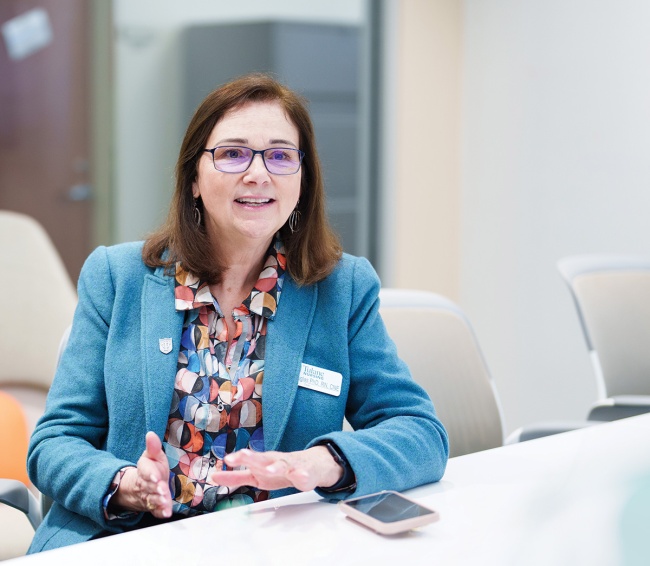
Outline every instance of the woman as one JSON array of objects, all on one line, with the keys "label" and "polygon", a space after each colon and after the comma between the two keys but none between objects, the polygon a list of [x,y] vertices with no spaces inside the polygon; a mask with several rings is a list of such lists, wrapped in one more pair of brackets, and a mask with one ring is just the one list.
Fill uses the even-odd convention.
[{"label": "woman", "polygon": [[[441,479],[448,455],[447,436],[426,393],[413,381],[388,336],[378,313],[379,280],[367,260],[343,254],[326,220],[323,185],[311,122],[301,98],[268,76],[250,75],[227,84],[210,94],[195,112],[183,141],[176,171],[176,188],[167,223],[145,242],[96,249],[88,259],[79,280],[79,301],[70,338],[51,389],[47,410],[32,436],[28,465],[31,479],[55,503],[35,535],[31,553],[153,524],[310,489],[335,499],[387,489],[402,490]],[[345,416],[355,431],[340,430]]]}]

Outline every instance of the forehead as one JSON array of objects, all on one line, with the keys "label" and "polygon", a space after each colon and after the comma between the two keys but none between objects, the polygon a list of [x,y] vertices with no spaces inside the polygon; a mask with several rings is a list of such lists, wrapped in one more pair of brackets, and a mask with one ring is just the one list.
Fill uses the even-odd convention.
[{"label": "forehead", "polygon": [[225,113],[223,117],[217,122],[210,135],[209,140],[216,143],[227,140],[240,140],[248,142],[267,143],[274,139],[282,139],[291,141],[297,146],[299,139],[299,133],[297,127],[287,115],[281,104],[275,100],[266,102],[251,102],[234,108]]}]

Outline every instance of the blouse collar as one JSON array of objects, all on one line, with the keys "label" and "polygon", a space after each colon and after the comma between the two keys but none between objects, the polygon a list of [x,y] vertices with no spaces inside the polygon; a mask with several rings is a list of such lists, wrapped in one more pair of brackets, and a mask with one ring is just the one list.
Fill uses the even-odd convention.
[{"label": "blouse collar", "polygon": [[[234,313],[237,317],[255,314],[270,319],[274,318],[280,298],[286,267],[286,257],[284,247],[277,233],[267,252],[265,261],[261,272],[249,295],[240,306],[234,309]],[[219,311],[217,303],[210,291],[208,283],[201,280],[193,274],[182,267],[181,262],[177,262],[175,276],[175,307],[177,311],[184,311],[198,308],[202,306],[213,305]]]}]

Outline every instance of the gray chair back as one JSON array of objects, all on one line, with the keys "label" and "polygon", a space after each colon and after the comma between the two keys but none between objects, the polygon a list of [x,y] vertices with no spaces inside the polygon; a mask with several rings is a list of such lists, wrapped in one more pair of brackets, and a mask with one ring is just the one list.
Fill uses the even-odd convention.
[{"label": "gray chair back", "polygon": [[635,256],[609,255],[581,255],[564,258],[558,262],[558,269],[570,289],[594,367],[600,398],[650,395],[650,258]]},{"label": "gray chair back", "polygon": [[457,305],[445,297],[430,292],[383,288],[380,293],[380,312],[390,336],[396,344],[399,356],[407,363],[415,380],[425,389],[432,399],[438,415],[448,432],[450,440],[450,457],[502,446],[504,433],[501,409],[493,382],[469,320]]}]

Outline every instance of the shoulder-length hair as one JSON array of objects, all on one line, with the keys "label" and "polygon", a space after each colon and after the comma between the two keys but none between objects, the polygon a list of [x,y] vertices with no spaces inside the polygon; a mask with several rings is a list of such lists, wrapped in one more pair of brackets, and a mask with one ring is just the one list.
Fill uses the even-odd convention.
[{"label": "shoulder-length hair", "polygon": [[210,284],[219,282],[228,265],[227,259],[216,256],[203,222],[197,223],[195,216],[195,205],[203,212],[201,199],[194,200],[192,186],[197,176],[197,165],[212,131],[217,123],[227,112],[251,102],[278,102],[299,131],[299,148],[305,153],[301,167],[301,183],[298,207],[300,218],[298,229],[292,233],[287,221],[279,231],[286,251],[287,271],[299,285],[309,285],[321,280],[331,273],[341,256],[342,249],[338,238],[331,228],[326,216],[324,186],[316,145],[313,125],[303,98],[267,74],[250,74],[226,83],[208,95],[196,110],[189,124],[181,146],[175,172],[175,188],[166,222],[146,240],[143,251],[143,261],[150,267],[164,266],[167,273],[174,274],[176,261],[180,261],[184,268]]}]

